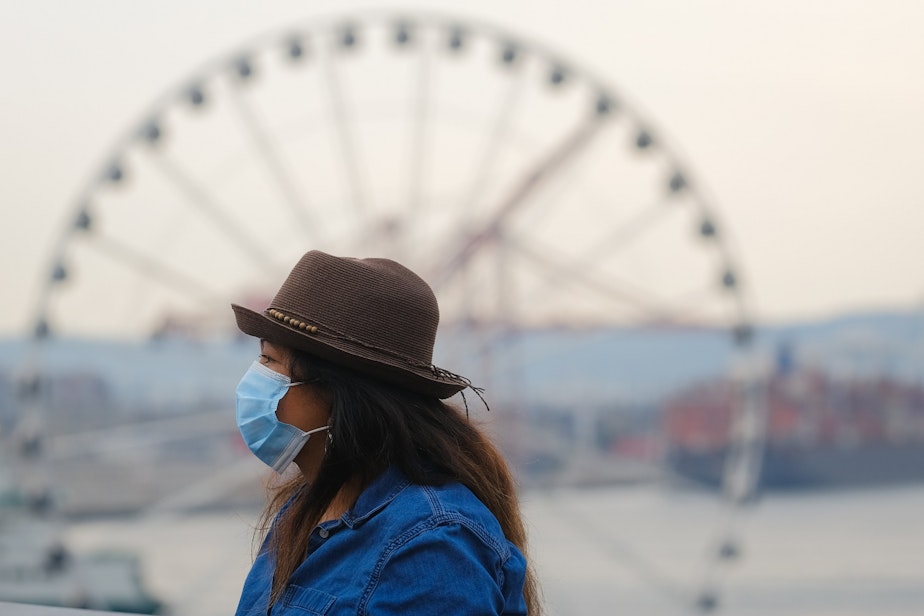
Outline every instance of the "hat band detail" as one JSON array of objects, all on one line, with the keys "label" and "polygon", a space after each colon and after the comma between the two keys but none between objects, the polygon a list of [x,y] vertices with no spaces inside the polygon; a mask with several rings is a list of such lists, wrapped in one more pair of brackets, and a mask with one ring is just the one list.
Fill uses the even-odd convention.
[{"label": "hat band detail", "polygon": [[269,309],[265,312],[274,318],[285,323],[308,333],[314,334],[318,332],[318,328],[314,326],[286,315],[279,311],[274,309]]}]

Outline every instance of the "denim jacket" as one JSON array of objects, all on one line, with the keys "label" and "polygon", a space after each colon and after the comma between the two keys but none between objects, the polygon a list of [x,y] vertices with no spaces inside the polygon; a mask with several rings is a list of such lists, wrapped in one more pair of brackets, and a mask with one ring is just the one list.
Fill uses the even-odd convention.
[{"label": "denim jacket", "polygon": [[[526,615],[523,592],[526,564],[523,554],[506,539],[495,516],[466,488],[456,482],[437,487],[412,484],[398,469],[391,467],[364,490],[353,507],[339,519],[322,523],[312,531],[305,560],[294,572],[284,592],[271,611],[271,615],[368,615],[372,616],[497,615]],[[265,543],[246,579],[236,616],[266,616],[274,565]]]}]

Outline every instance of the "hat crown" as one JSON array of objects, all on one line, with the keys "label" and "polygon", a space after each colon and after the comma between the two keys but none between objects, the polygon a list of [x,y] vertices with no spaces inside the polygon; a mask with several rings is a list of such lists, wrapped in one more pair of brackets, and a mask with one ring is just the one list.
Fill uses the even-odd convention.
[{"label": "hat crown", "polygon": [[430,366],[439,320],[438,302],[429,285],[415,273],[395,261],[381,258],[358,259],[337,257],[318,251],[310,251],[299,260],[276,295],[270,307],[368,347],[404,358],[413,364]]}]

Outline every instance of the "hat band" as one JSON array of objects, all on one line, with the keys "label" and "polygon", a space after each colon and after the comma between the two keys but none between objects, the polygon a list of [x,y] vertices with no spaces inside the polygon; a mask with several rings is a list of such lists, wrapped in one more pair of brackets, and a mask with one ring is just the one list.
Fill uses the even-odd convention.
[{"label": "hat band", "polygon": [[433,364],[418,361],[389,349],[370,344],[323,325],[323,329],[294,317],[274,308],[267,308],[266,314],[282,323],[307,334],[319,334],[351,343],[381,354],[387,355],[418,369],[428,370],[438,379],[463,383],[468,387],[472,386],[470,380],[465,377],[438,367]]}]

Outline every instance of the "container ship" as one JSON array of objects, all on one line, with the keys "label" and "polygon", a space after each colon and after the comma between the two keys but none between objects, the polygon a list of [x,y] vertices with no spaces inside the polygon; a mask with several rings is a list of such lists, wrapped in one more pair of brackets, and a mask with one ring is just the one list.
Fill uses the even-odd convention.
[{"label": "container ship", "polygon": [[[779,371],[761,383],[761,396],[765,410],[765,445],[759,484],[762,489],[802,489],[871,486],[924,481],[924,385],[883,376],[856,378],[835,378],[822,371],[805,370],[801,371]],[[662,416],[667,467],[680,475],[714,488],[721,484],[735,399],[735,389],[729,381],[712,381],[689,388],[672,397],[664,404]]]}]

